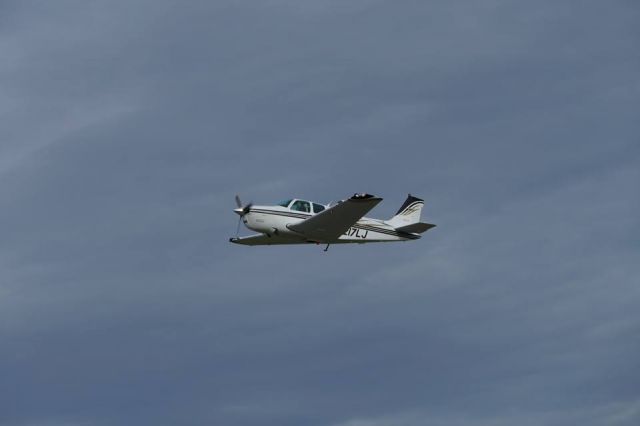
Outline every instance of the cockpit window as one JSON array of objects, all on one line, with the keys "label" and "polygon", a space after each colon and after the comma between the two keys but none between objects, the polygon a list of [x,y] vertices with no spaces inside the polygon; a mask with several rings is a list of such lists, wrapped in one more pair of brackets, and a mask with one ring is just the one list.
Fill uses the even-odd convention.
[{"label": "cockpit window", "polygon": [[305,212],[310,213],[311,211],[309,202],[300,200],[298,200],[293,203],[290,210]]},{"label": "cockpit window", "polygon": [[292,200],[293,199],[288,199],[290,200],[283,201],[279,203],[278,204],[278,205],[286,208],[287,207],[288,207]]},{"label": "cockpit window", "polygon": [[324,206],[319,204],[313,203],[313,208],[315,213],[323,212],[322,211],[326,209],[325,208]]}]

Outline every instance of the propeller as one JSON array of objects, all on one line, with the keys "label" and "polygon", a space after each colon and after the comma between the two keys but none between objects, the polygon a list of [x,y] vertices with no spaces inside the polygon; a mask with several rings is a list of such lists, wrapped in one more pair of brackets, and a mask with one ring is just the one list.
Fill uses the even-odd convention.
[{"label": "propeller", "polygon": [[237,228],[236,237],[238,237],[240,227],[240,223],[242,219],[243,216],[247,214],[250,210],[253,204],[252,202],[248,203],[247,205],[243,206],[239,196],[237,194],[235,197],[237,208],[233,211],[239,215],[238,223]]},{"label": "propeller", "polygon": [[236,200],[237,208],[233,210],[241,217],[247,214],[250,210],[253,204],[252,202],[248,203],[247,205],[243,206],[241,201],[238,195],[235,196],[235,202]]}]

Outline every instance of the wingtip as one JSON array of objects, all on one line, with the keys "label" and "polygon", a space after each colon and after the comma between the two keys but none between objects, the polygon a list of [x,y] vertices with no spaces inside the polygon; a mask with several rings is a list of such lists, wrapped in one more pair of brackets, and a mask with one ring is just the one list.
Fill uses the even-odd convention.
[{"label": "wingtip", "polygon": [[350,198],[355,199],[364,199],[375,198],[374,195],[366,193],[354,193],[354,195]]},{"label": "wingtip", "polygon": [[365,193],[355,193],[350,199],[350,200],[357,201],[361,201],[365,200],[372,201],[376,200],[379,201],[383,199],[380,197],[375,196],[371,194]]}]

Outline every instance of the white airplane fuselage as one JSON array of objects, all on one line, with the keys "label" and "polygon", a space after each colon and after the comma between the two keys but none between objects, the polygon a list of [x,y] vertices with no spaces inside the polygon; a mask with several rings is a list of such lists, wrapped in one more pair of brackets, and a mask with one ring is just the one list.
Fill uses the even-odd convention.
[{"label": "white airplane fuselage", "polygon": [[252,205],[242,217],[243,223],[250,229],[265,234],[274,239],[274,244],[286,241],[290,243],[357,243],[380,242],[402,241],[419,239],[421,235],[398,231],[392,226],[382,220],[363,217],[350,227],[338,239],[330,241],[320,241],[311,240],[297,232],[291,230],[288,226],[305,220],[315,214],[299,211],[294,211],[286,207],[278,206]]}]

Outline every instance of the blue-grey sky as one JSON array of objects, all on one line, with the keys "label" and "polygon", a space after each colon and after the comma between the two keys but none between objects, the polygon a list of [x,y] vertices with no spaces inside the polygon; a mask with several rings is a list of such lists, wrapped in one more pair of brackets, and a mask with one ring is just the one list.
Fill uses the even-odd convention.
[{"label": "blue-grey sky", "polygon": [[[0,403],[0,425],[308,425],[315,426],[640,425],[640,3],[629,0],[451,1],[313,0],[225,1],[9,1],[0,3]],[[317,246],[245,247],[227,243],[235,233],[234,194],[265,205],[292,196],[327,202],[365,191],[386,198],[370,215],[387,219],[410,192],[427,200],[422,219],[439,225],[417,242],[333,247],[325,254]]]}]

